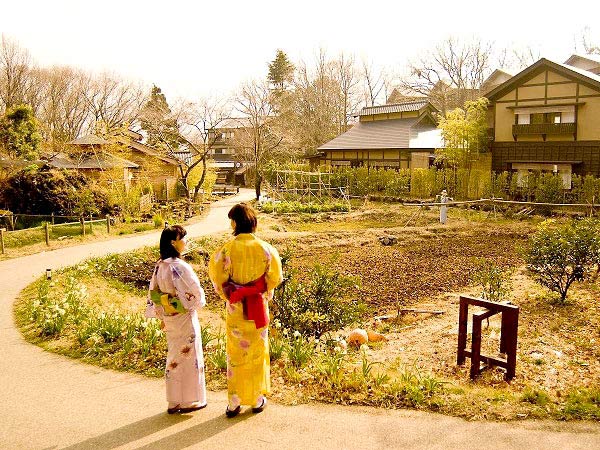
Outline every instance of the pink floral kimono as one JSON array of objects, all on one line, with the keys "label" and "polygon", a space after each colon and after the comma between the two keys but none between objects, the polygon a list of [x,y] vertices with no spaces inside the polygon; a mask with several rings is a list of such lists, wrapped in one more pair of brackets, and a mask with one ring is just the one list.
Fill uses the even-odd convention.
[{"label": "pink floral kimono", "polygon": [[157,263],[150,283],[149,290],[159,289],[162,293],[167,293],[179,299],[187,311],[183,313],[168,315],[163,307],[152,302],[149,292],[147,302],[146,317],[164,319],[168,348],[165,374],[166,382],[166,393],[168,404],[186,407],[193,403],[206,404],[206,394],[204,364],[199,321],[196,310],[206,305],[204,292],[194,271],[189,264],[178,258],[168,258]]}]

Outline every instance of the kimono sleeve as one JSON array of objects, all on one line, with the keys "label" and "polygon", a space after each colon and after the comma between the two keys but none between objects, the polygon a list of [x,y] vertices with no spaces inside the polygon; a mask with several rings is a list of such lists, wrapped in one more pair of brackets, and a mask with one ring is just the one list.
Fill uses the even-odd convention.
[{"label": "kimono sleeve", "polygon": [[231,262],[228,253],[227,247],[225,246],[216,252],[210,260],[209,263],[209,276],[215,290],[222,298],[226,298],[222,288],[223,283],[229,281],[230,277]]},{"label": "kimono sleeve", "polygon": [[270,254],[270,259],[265,276],[266,281],[267,285],[267,290],[271,290],[277,287],[283,280],[282,265],[280,257],[277,250],[273,246],[269,245],[268,249]]},{"label": "kimono sleeve", "polygon": [[198,278],[192,267],[185,263],[171,264],[171,269],[173,277],[173,284],[175,288],[177,296],[181,301],[184,307],[188,310],[196,310],[206,305],[205,295]]},{"label": "kimono sleeve", "polygon": [[154,270],[149,284],[149,288],[147,296],[145,314],[144,314],[146,318],[157,318],[162,319],[163,315],[162,308],[157,308],[155,304],[151,301],[151,291],[155,289],[157,284],[156,282],[156,278],[158,270],[158,263]]}]

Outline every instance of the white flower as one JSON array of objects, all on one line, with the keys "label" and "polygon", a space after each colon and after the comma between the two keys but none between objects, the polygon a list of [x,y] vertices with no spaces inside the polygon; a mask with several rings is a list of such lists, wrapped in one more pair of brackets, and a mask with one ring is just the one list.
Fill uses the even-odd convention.
[{"label": "white flower", "polygon": [[341,347],[337,346],[335,347],[334,348],[334,352],[338,353],[342,351]]},{"label": "white flower", "polygon": [[366,344],[362,344],[359,349],[361,352],[366,353],[369,349],[368,345]]},{"label": "white flower", "polygon": [[293,334],[294,338],[298,338],[302,335],[301,334],[300,332],[296,330]]}]

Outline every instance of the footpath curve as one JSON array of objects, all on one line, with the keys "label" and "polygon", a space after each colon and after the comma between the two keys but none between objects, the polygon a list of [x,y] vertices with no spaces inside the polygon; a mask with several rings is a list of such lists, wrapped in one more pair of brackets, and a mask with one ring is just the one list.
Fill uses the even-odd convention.
[{"label": "footpath curve", "polygon": [[[270,405],[261,415],[243,414],[234,419],[225,419],[226,395],[222,392],[209,392],[207,408],[191,415],[167,416],[163,380],[105,370],[50,353],[25,342],[13,323],[12,306],[19,292],[48,268],[56,268],[74,264],[87,257],[126,251],[158,242],[158,233],[144,235],[82,245],[0,262],[0,397],[2,404],[0,412],[0,449],[113,449],[254,448],[302,449],[311,448],[410,449],[417,448],[440,449],[581,449],[600,448],[600,424],[525,421],[508,423],[470,422],[452,417],[406,410],[385,410],[362,407],[345,407],[321,404],[293,406]],[[244,189],[239,195],[213,204],[207,218],[187,227],[190,237],[225,231],[228,227],[227,211],[235,202],[251,198],[252,192]]]}]

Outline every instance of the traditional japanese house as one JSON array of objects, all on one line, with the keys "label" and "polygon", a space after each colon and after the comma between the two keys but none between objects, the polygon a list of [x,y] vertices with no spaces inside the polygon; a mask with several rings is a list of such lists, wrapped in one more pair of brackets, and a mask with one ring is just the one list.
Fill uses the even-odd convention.
[{"label": "traditional japanese house", "polygon": [[571,174],[600,176],[600,74],[600,60],[573,55],[563,65],[543,58],[490,91],[486,96],[490,101],[489,122],[493,134],[492,151],[492,169],[496,171],[516,171],[520,180],[529,172],[536,171],[555,173],[562,177],[565,188],[571,188]]},{"label": "traditional japanese house", "polygon": [[434,159],[434,150],[442,146],[441,132],[437,129],[435,116],[437,110],[428,100],[421,100],[364,108],[358,113],[359,122],[344,133],[319,147],[315,156],[310,158],[311,165],[364,167],[401,169],[416,168],[428,168]]}]

